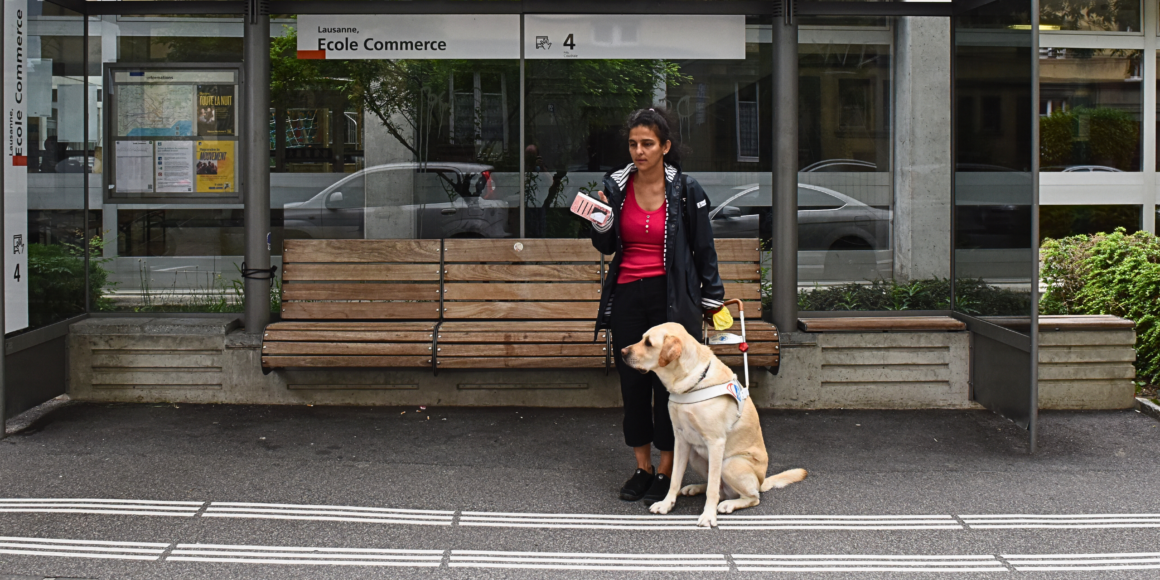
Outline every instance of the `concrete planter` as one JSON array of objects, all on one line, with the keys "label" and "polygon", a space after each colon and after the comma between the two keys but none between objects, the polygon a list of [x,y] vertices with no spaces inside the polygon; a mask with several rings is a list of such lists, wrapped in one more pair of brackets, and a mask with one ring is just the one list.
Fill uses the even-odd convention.
[{"label": "concrete planter", "polygon": [[[291,370],[263,374],[260,365],[261,339],[241,333],[233,317],[207,318],[93,318],[73,324],[70,334],[70,397],[85,401],[262,404],[528,406],[563,407],[614,407],[620,404],[619,383],[615,370],[548,370],[442,371],[437,377],[427,370]],[[969,366],[970,336],[969,332],[926,331],[914,332],[783,333],[781,374],[775,376],[759,368],[751,368],[754,401],[759,407],[797,409],[854,408],[869,409],[978,408],[970,398]],[[1046,409],[1127,409],[1134,404],[1134,331],[1058,330],[1041,333],[1040,368],[1040,407]]]}]

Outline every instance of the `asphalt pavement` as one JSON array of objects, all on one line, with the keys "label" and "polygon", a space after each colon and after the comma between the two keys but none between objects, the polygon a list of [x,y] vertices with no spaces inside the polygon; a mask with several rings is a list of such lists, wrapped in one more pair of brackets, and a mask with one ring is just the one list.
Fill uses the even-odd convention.
[{"label": "asphalt pavement", "polygon": [[63,407],[0,443],[0,578],[198,579],[203,578],[606,578],[671,577],[944,578],[960,575],[1023,578],[1155,578],[1160,567],[1160,502],[1154,489],[1160,473],[1155,456],[1160,423],[1135,412],[1042,413],[1037,454],[1028,454],[1025,431],[986,411],[761,411],[771,472],[799,466],[811,472],[805,482],[765,493],[759,506],[721,517],[719,529],[695,528],[704,497],[680,498],[670,517],[652,516],[642,504],[618,501],[617,490],[634,469],[630,450],[622,443],[619,410],[495,408],[383,408],[77,404]]}]

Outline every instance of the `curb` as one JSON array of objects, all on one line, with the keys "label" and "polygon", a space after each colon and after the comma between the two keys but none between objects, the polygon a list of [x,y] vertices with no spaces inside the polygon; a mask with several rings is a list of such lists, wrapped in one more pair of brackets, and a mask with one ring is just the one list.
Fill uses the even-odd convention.
[{"label": "curb", "polygon": [[1148,399],[1141,397],[1136,397],[1134,406],[1136,410],[1155,419],[1160,420],[1160,405],[1157,404]]},{"label": "curb", "polygon": [[[66,394],[51,399],[42,404],[16,416],[8,419],[4,426],[5,431],[5,435],[14,435],[28,428],[45,416],[52,412],[69,404],[71,401],[70,397]],[[0,580],[5,580],[6,576],[0,576]]]}]

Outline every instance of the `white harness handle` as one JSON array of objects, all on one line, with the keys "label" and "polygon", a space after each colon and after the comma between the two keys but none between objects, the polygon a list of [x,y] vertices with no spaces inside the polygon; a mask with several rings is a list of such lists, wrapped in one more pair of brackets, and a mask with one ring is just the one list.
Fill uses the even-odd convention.
[{"label": "white harness handle", "polygon": [[738,407],[738,416],[742,414],[743,403],[749,396],[749,389],[739,383],[734,375],[733,379],[727,383],[708,387],[684,393],[669,395],[669,401],[678,404],[689,404],[701,402],[721,396],[731,396],[736,400]]}]

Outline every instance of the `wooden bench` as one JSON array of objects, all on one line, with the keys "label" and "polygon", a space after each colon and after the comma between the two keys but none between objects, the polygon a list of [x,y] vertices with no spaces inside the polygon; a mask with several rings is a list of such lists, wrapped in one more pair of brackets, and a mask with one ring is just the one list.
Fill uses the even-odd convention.
[{"label": "wooden bench", "polygon": [[366,367],[433,368],[434,329],[441,318],[441,242],[437,240],[285,240],[283,251],[283,321],[269,325],[264,332],[262,363],[266,369],[297,367]]},{"label": "wooden bench", "polygon": [[[610,259],[599,254],[588,240],[536,239],[450,239],[440,240],[286,240],[283,253],[283,321],[271,325],[265,330],[262,363],[266,369],[301,367],[382,367],[452,369],[556,368],[610,368],[613,363],[610,335],[602,330],[592,342],[602,280]],[[775,327],[761,320],[760,258],[755,239],[717,240],[720,269],[728,297],[745,300],[750,364],[776,369],[779,363],[779,336]],[[743,360],[736,344],[711,347],[728,364],[738,366]],[[739,333],[739,320],[730,331]]]},{"label": "wooden bench", "polygon": [[437,368],[607,368],[609,364],[609,343],[607,333],[601,331],[597,342],[592,342],[604,268],[601,254],[585,239],[449,239],[444,241],[444,320],[438,331]]}]

